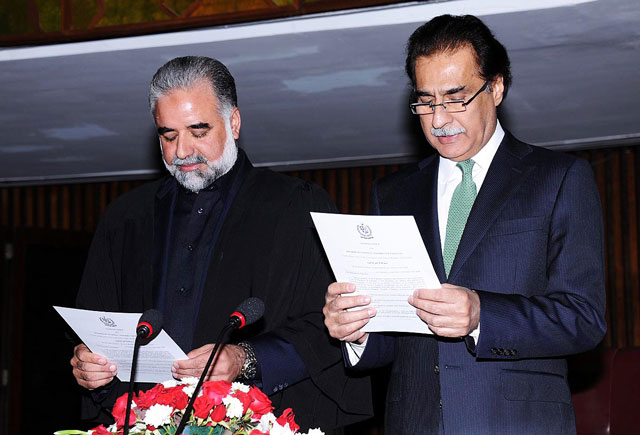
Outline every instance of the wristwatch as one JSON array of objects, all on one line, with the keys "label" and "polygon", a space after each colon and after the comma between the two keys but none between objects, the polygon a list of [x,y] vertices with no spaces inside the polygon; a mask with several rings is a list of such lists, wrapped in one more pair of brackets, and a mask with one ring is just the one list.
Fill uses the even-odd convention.
[{"label": "wristwatch", "polygon": [[258,362],[252,347],[249,343],[245,342],[240,342],[236,344],[241,347],[244,351],[246,356],[241,371],[236,380],[241,381],[251,381],[256,377],[257,367]]}]

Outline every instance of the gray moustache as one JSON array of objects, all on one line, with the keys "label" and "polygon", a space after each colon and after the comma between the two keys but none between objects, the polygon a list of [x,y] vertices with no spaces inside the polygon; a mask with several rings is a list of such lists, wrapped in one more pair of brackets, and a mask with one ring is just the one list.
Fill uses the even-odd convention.
[{"label": "gray moustache", "polygon": [[444,127],[440,128],[431,128],[431,132],[434,136],[438,137],[451,136],[462,133],[466,132],[467,131],[463,128],[449,128]]},{"label": "gray moustache", "polygon": [[207,159],[203,156],[198,154],[199,155],[193,155],[183,159],[178,158],[174,156],[171,163],[173,165],[187,165],[199,163],[208,163]]}]

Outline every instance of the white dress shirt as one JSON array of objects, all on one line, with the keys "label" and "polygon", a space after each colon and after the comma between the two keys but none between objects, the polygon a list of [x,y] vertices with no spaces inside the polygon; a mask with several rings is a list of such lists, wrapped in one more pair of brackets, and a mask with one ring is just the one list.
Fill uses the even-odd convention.
[{"label": "white dress shirt", "polygon": [[[448,216],[451,201],[455,188],[462,180],[462,171],[456,167],[457,162],[445,158],[440,156],[439,160],[438,179],[438,194],[437,201],[439,228],[441,244],[441,248],[443,251],[445,241]],[[485,146],[482,147],[478,153],[471,157],[475,163],[472,170],[472,178],[479,193],[489,167],[503,139],[505,134],[498,120],[495,131]],[[367,341],[361,344],[351,343],[347,343],[346,349],[351,363],[353,366],[359,361],[366,345]],[[480,331],[480,324],[476,329],[468,334],[475,339],[473,340],[477,343]]]}]

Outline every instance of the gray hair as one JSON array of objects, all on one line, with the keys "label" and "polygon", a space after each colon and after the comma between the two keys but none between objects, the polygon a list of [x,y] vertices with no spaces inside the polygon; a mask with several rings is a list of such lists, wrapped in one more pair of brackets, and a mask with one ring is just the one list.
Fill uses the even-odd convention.
[{"label": "gray hair", "polygon": [[160,67],[153,77],[149,89],[149,106],[152,114],[154,114],[158,99],[175,89],[187,89],[203,81],[210,84],[219,102],[219,111],[221,115],[230,114],[234,107],[237,107],[237,98],[234,78],[223,63],[213,58],[198,56],[186,56],[173,59]]}]

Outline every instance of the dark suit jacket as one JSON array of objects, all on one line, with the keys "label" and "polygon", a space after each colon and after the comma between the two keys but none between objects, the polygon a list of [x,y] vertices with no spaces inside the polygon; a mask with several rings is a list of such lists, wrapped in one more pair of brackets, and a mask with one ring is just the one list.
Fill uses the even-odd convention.
[{"label": "dark suit jacket", "polygon": [[606,332],[602,217],[598,193],[591,169],[587,163],[574,157],[531,146],[517,140],[507,133],[494,158],[469,216],[449,277],[445,278],[437,214],[437,180],[439,157],[435,155],[414,166],[378,181],[372,190],[372,207],[376,214],[414,214],[432,261],[441,281],[473,289],[478,293],[481,305],[479,341],[476,346],[471,338],[447,339],[430,336],[372,334],[362,358],[356,367],[364,369],[393,362],[387,400],[387,428],[393,433],[415,433],[417,426],[421,433],[435,433],[438,427],[433,421],[441,416],[446,434],[575,434],[575,424],[564,356],[593,348]]},{"label": "dark suit jacket", "polygon": [[[266,170],[250,167],[224,222],[211,259],[193,341],[194,348],[213,342],[217,334],[240,302],[250,296],[257,296],[264,301],[266,309],[263,319],[254,325],[234,332],[230,341],[273,335],[292,343],[306,365],[309,378],[269,396],[278,410],[292,406],[298,423],[304,428],[321,426],[328,429],[360,420],[371,414],[368,378],[348,378],[341,360],[340,347],[329,336],[323,324],[322,308],[327,285],[332,279],[309,215],[309,211],[335,211],[334,206],[325,191],[312,184]],[[141,312],[153,306],[153,286],[154,206],[159,188],[166,182],[176,182],[165,179],[147,184],[120,197],[105,210],[93,240],[77,300],[78,307],[88,309],[131,312]],[[116,396],[126,392],[126,384],[120,384],[107,393],[87,395],[84,401],[84,417],[95,418],[113,405]]]}]

